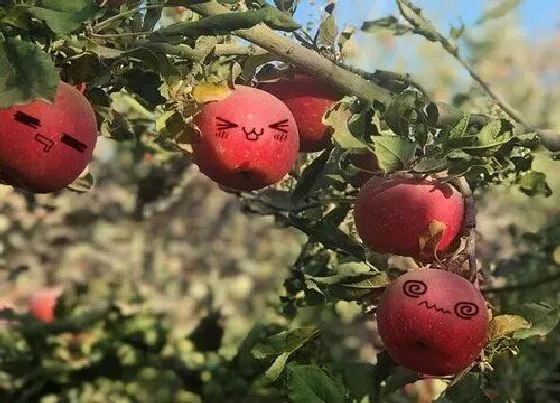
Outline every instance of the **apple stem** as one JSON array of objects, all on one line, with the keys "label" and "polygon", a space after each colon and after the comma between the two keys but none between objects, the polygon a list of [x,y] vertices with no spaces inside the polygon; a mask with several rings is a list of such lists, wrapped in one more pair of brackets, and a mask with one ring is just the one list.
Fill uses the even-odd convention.
[{"label": "apple stem", "polygon": [[476,226],[476,208],[472,191],[464,176],[459,178],[455,182],[459,190],[463,196],[464,204],[464,217],[463,222],[462,235],[466,240],[466,249],[468,258],[470,275],[469,280],[473,283],[476,279],[478,271],[476,261],[476,232],[475,234]]}]

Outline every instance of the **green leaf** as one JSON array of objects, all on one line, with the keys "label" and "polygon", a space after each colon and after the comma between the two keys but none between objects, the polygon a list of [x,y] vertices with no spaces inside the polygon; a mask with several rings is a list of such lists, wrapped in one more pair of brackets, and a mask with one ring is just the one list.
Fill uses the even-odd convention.
[{"label": "green leaf", "polygon": [[45,22],[54,33],[59,34],[68,34],[80,28],[83,23],[94,20],[101,11],[91,0],[41,0],[37,6],[32,6],[27,10],[38,19]]},{"label": "green leaf", "polygon": [[331,285],[343,283],[351,280],[357,277],[370,274],[375,275],[381,274],[378,272],[370,273],[371,268],[367,264],[359,262],[352,262],[339,265],[334,270],[337,274],[332,276],[324,277],[316,277],[308,275],[304,277],[312,279],[317,283],[323,285]]},{"label": "green leaf", "polygon": [[297,1],[295,0],[274,0],[274,2],[276,6],[280,11],[285,12],[292,14],[294,13],[297,7]]},{"label": "green leaf", "polygon": [[525,173],[519,178],[518,183],[520,187],[520,191],[530,196],[541,195],[548,197],[552,195],[552,191],[548,184],[546,180],[546,176],[543,172],[530,171]]},{"label": "green leaf", "polygon": [[330,49],[334,49],[336,38],[338,31],[335,15],[329,13],[322,22],[319,28],[315,41],[316,45],[324,47]]},{"label": "green leaf", "polygon": [[462,150],[472,155],[479,156],[491,156],[497,153],[498,150],[512,139],[512,134],[508,126],[510,125],[506,121],[497,119],[492,121],[481,129],[476,138],[476,144],[462,147]]},{"label": "green leaf", "polygon": [[527,329],[517,331],[513,333],[513,337],[517,339],[525,339],[534,336],[544,336],[551,332],[556,327],[560,320],[560,310],[558,307],[554,307],[544,303],[528,303],[520,307],[519,314],[525,318],[531,325],[531,327]]},{"label": "green leaf", "polygon": [[351,237],[335,225],[325,221],[321,220],[307,232],[310,237],[320,242],[325,246],[334,250],[342,250],[353,255],[361,260],[365,260],[365,255],[362,246]]},{"label": "green leaf", "polygon": [[476,22],[477,25],[479,25],[489,21],[493,19],[496,19],[504,16],[511,12],[521,4],[521,0],[502,0],[502,1],[492,6],[484,12],[484,13]]},{"label": "green leaf", "polygon": [[298,181],[293,193],[293,198],[295,201],[300,200],[311,191],[321,175],[324,171],[328,160],[331,154],[331,150],[328,149],[324,151],[308,165],[304,169],[301,176]]},{"label": "green leaf", "polygon": [[401,13],[405,18],[414,28],[414,33],[424,36],[428,40],[434,42],[439,42],[443,44],[447,42],[437,31],[433,23],[424,17],[420,8],[416,7],[408,0],[397,0],[397,4]]},{"label": "green leaf", "polygon": [[339,284],[335,284],[330,287],[330,291],[334,296],[347,301],[353,301],[364,297],[371,294],[372,290],[386,287],[390,282],[388,275],[384,272],[377,273],[373,273],[356,277],[351,281]]},{"label": "green leaf", "polygon": [[254,11],[225,13],[206,17],[199,21],[192,21],[176,23],[154,32],[153,37],[164,36],[187,36],[192,38],[204,35],[221,35],[242,29],[247,29],[259,24],[263,23],[276,30],[280,30],[290,32],[299,29],[300,25],[295,22],[290,15],[272,7],[267,7]]},{"label": "green leaf", "polygon": [[452,26],[450,30],[450,38],[455,41],[456,41],[462,36],[465,31],[465,25],[461,23],[460,27],[458,27]]},{"label": "green leaf", "polygon": [[60,79],[59,75],[50,57],[35,44],[28,42],[18,41],[10,38],[6,41],[0,41],[0,92],[2,96],[0,100],[0,108],[6,108],[16,104],[23,104],[38,98],[53,101]]},{"label": "green leaf", "polygon": [[419,101],[419,94],[416,92],[407,92],[398,96],[394,97],[384,114],[385,121],[391,130],[396,134],[403,137],[409,137],[409,129],[418,119],[417,104]]},{"label": "green leaf", "polygon": [[281,375],[285,368],[287,362],[291,354],[289,353],[282,353],[276,358],[272,364],[266,371],[260,379],[255,382],[261,387],[269,383],[273,382]]},{"label": "green leaf", "polygon": [[427,173],[440,172],[446,169],[447,165],[447,159],[438,157],[428,157],[423,159],[413,167],[413,171],[420,173]]},{"label": "green leaf", "polygon": [[468,373],[459,382],[445,392],[444,396],[436,400],[436,403],[489,403],[490,399],[482,392],[482,377],[480,374]]},{"label": "green leaf", "polygon": [[375,372],[375,368],[372,364],[359,362],[348,363],[346,362],[341,364],[340,372],[341,372],[346,386],[350,394],[351,398],[360,401],[370,392],[372,380]]},{"label": "green leaf", "polygon": [[407,167],[415,155],[417,147],[417,144],[410,141],[409,139],[395,136],[374,136],[375,152],[379,166],[385,173],[393,172],[404,167]]},{"label": "green leaf", "polygon": [[518,315],[501,315],[493,318],[489,324],[488,333],[488,339],[492,341],[509,335],[515,332],[526,329],[530,328],[531,324],[523,317]]},{"label": "green leaf", "polygon": [[352,109],[355,107],[355,99],[346,97],[332,106],[325,114],[323,118],[323,123],[333,129],[332,139],[343,148],[348,149],[354,148],[359,149],[367,148],[367,145],[353,135],[349,128],[349,121],[353,115]]},{"label": "green leaf", "polygon": [[388,31],[395,35],[402,35],[411,32],[411,28],[405,25],[399,23],[397,18],[393,16],[388,16],[376,20],[364,22],[361,27],[362,31],[370,33],[378,33]]},{"label": "green leaf", "polygon": [[344,386],[341,380],[332,378],[324,371],[316,365],[303,365],[290,363],[287,368],[287,385],[289,401],[295,403],[343,403],[345,400],[345,395]]},{"label": "green leaf", "polygon": [[321,287],[325,287],[335,296],[341,299],[349,301],[355,300],[371,293],[372,290],[385,287],[391,282],[386,272],[373,272],[367,264],[358,262],[352,262],[340,265],[335,268],[335,274],[331,276],[321,277],[305,275],[306,282],[311,281]]},{"label": "green leaf", "polygon": [[286,352],[290,354],[296,351],[302,347],[308,342],[314,338],[319,334],[318,328],[310,326],[311,327],[302,327],[287,331],[282,332],[268,337],[264,343],[257,344],[251,351],[254,357],[258,359],[264,359],[271,356],[275,357]]}]

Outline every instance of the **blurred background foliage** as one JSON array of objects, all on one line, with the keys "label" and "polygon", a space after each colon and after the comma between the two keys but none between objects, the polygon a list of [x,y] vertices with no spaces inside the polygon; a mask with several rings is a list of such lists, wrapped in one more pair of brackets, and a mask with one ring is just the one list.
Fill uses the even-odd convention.
[{"label": "blurred background foliage", "polygon": [[[120,142],[101,137],[91,169],[97,183],[87,195],[66,191],[59,194],[34,196],[0,186],[0,302],[23,314],[32,295],[44,287],[62,287],[65,295],[57,308],[60,318],[75,318],[85,331],[76,333],[75,324],[57,323],[45,330],[29,319],[20,333],[11,332],[7,323],[0,335],[1,346],[10,346],[10,356],[0,356],[1,364],[21,366],[9,373],[21,373],[17,378],[0,371],[0,401],[83,402],[285,401],[286,397],[275,389],[274,361],[263,351],[260,362],[246,352],[260,339],[288,328],[289,318],[277,295],[287,295],[284,285],[306,239],[301,232],[278,225],[273,218],[246,213],[235,196],[221,190],[184,157],[157,152],[157,145],[131,140]],[[554,154],[539,149],[535,162],[539,171],[546,172],[552,196],[529,197],[507,185],[478,190],[478,251],[488,288],[511,285],[511,291],[488,294],[492,303],[505,312],[521,303],[543,301],[559,306],[558,282],[538,280],[558,273],[560,262],[560,177]],[[560,132],[560,31],[526,37],[515,10],[505,16],[465,28],[460,43],[470,63],[534,125]],[[438,45],[410,36],[394,37],[385,32],[361,33],[346,44],[343,53],[345,62],[366,69],[379,68],[410,73],[437,100],[447,101],[472,112],[497,113],[482,91]],[[513,352],[497,358],[480,400],[470,400],[471,395],[454,401],[560,402],[560,336],[557,330],[547,336],[522,342]],[[373,367],[380,344],[373,320],[365,320],[360,307],[352,301],[299,308],[294,320],[296,324],[322,327],[321,339],[331,356],[345,359],[349,366],[340,372],[351,374],[357,391],[376,376]],[[409,374],[401,374],[402,379],[385,382],[385,402],[429,401],[442,390],[442,382],[427,380],[402,389]],[[107,100],[110,109],[124,117],[132,125],[153,117],[148,96],[138,105],[121,91]],[[164,25],[187,18],[182,10],[167,8],[160,23]],[[308,25],[315,28],[322,14],[301,15],[302,19],[316,19]],[[295,375],[307,369],[292,365],[287,370]],[[313,329],[298,338],[313,341]],[[121,76],[122,80],[139,80],[130,72]],[[310,1],[312,7],[322,9],[326,2]],[[344,21],[338,22],[340,32],[344,29]],[[154,89],[143,87],[144,95]]]}]

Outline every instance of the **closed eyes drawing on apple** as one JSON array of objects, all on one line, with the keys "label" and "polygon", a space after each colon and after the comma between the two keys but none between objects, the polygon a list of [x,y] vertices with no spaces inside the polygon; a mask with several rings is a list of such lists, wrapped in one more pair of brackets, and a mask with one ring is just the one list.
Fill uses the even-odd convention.
[{"label": "closed eyes drawing on apple", "polygon": [[[240,134],[244,135],[247,140],[252,141],[257,141],[264,135],[266,130],[265,127],[254,127],[242,125],[241,126],[231,120],[220,117],[216,117],[216,130],[217,128],[216,136],[223,139],[228,138],[231,133],[236,135]],[[285,142],[288,137],[289,119],[283,119],[270,124],[266,128],[273,130],[273,138],[280,142]],[[234,130],[239,129],[241,130]]]},{"label": "closed eyes drawing on apple", "polygon": [[205,104],[193,120],[200,133],[193,145],[193,159],[203,173],[222,186],[238,190],[247,191],[257,190],[280,181],[289,173],[297,157],[299,146],[298,130],[293,115],[284,103],[277,98],[264,91],[250,87],[239,86],[225,99]]}]

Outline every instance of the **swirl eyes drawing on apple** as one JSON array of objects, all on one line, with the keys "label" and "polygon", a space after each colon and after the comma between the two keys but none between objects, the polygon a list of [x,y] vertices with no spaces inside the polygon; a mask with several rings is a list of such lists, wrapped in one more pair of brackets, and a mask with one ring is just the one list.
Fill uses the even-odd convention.
[{"label": "swirl eyes drawing on apple", "polygon": [[422,269],[410,271],[399,277],[390,284],[384,292],[379,301],[377,312],[378,331],[389,353],[397,363],[406,368],[426,374],[441,376],[454,374],[469,366],[479,355],[487,341],[488,319],[486,304],[482,295],[469,281],[458,275],[440,269]]}]

